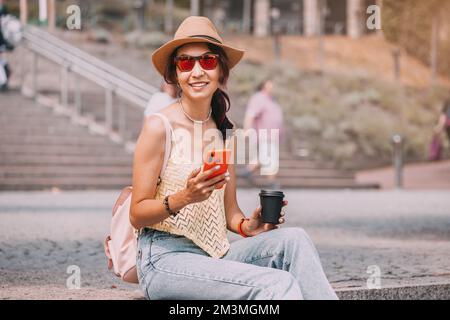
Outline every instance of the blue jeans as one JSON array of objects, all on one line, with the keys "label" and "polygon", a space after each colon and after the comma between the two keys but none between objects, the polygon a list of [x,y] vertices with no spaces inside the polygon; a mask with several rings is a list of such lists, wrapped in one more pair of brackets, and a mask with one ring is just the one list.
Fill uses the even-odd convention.
[{"label": "blue jeans", "polygon": [[317,252],[311,240],[302,228],[281,228],[262,233],[254,237],[244,238],[232,243],[228,252],[220,259],[213,258],[186,237],[146,228],[139,234],[138,243],[137,268],[140,285],[147,299],[168,299],[181,300],[185,299],[248,300],[338,299],[325,275]]}]

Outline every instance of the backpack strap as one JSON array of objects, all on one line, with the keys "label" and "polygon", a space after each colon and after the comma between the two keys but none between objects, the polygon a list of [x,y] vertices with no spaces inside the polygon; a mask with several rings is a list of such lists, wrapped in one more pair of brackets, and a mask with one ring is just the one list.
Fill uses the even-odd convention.
[{"label": "backpack strap", "polygon": [[165,147],[164,158],[163,163],[158,181],[158,186],[161,181],[161,177],[162,177],[165,171],[170,154],[171,150],[172,129],[172,128],[168,119],[166,116],[160,113],[153,113],[153,115],[155,115],[159,117],[163,121],[165,128],[166,132]]}]

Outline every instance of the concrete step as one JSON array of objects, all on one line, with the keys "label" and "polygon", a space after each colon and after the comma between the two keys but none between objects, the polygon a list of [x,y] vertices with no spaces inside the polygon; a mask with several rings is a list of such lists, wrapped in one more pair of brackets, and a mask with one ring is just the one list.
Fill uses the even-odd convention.
[{"label": "concrete step", "polygon": [[44,155],[40,156],[30,155],[22,155],[19,157],[16,155],[6,155],[0,154],[0,163],[3,165],[59,165],[72,166],[77,165],[94,166],[103,165],[107,166],[110,165],[117,166],[121,165],[128,166],[132,166],[133,159],[132,155],[123,154],[123,155],[118,154],[114,156],[106,156],[100,155],[96,156],[88,155],[83,156],[73,155],[62,155],[58,156],[54,155]]},{"label": "concrete step", "polygon": [[[132,183],[131,177],[123,176],[101,176],[89,177],[73,175],[74,176],[62,176],[40,177],[25,176],[21,177],[3,177],[0,186],[1,190],[34,190],[47,189],[53,187],[57,187],[61,189],[87,189],[91,188],[110,189],[118,189]],[[281,182],[281,188],[352,188],[350,189],[361,188],[361,186],[351,182],[346,183],[342,181],[323,180],[319,181],[312,179],[303,179],[302,181],[298,181],[291,185],[290,184]],[[252,188],[257,187],[265,188],[266,184],[259,186],[251,186]],[[248,187],[250,186],[238,185],[241,187]]]},{"label": "concrete step", "polygon": [[54,156],[63,155],[95,155],[114,156],[118,154],[123,154],[124,150],[123,146],[108,144],[94,146],[86,145],[47,145],[43,146],[35,145],[27,145],[26,147],[21,145],[8,145],[2,145],[1,155],[36,155],[40,156],[47,155],[56,155]]},{"label": "concrete step", "polygon": [[93,178],[71,176],[73,177],[48,177],[44,178],[24,177],[18,177],[2,178],[2,182],[0,184],[0,190],[47,190],[55,187],[64,190],[81,190],[92,189],[119,190],[128,185],[131,185],[132,181],[131,178],[123,177],[112,177],[108,176],[102,177],[91,177]]},{"label": "concrete step", "polygon": [[12,126],[6,127],[0,127],[0,135],[10,135],[8,134],[17,135],[42,135],[65,136],[88,136],[91,134],[85,129],[81,128],[68,124],[64,126],[55,127],[51,126],[47,127],[10,127]]},{"label": "concrete step", "polygon": [[120,176],[130,178],[132,175],[132,166],[106,166],[102,165],[94,166],[67,166],[45,165],[33,165],[35,166],[25,165],[21,166],[17,165],[0,165],[0,177],[6,177],[4,178],[15,177],[61,177],[80,176],[89,177],[112,176]]},{"label": "concrete step", "polygon": [[[284,179],[278,179],[277,181],[283,189],[291,188],[312,189],[375,189],[379,187],[378,185],[374,184],[358,184],[352,179],[314,178],[304,178],[288,179],[282,178]],[[264,189],[269,187],[267,180],[256,180],[254,184],[252,184],[245,180],[239,179],[237,182],[237,186],[241,188],[260,188]]]},{"label": "concrete step", "polygon": [[[343,171],[334,169],[308,168],[299,168],[291,169],[293,168],[280,167],[277,173],[277,177],[281,178],[284,177],[288,178],[311,177],[334,177],[354,179],[354,172],[350,171]],[[264,178],[258,174],[253,175],[255,179]]]},{"label": "concrete step", "polygon": [[416,285],[410,284],[402,286],[394,286],[377,289],[357,288],[345,288],[336,290],[336,293],[341,300],[450,300],[450,283],[447,282],[443,283],[421,284]]},{"label": "concrete step", "polygon": [[15,144],[21,145],[25,147],[29,145],[92,145],[90,146],[99,145],[104,145],[109,142],[108,138],[103,136],[91,135],[87,135],[82,137],[74,136],[66,136],[44,135],[36,135],[28,136],[9,134],[5,134],[0,136],[0,143],[2,146],[8,144],[14,145]]},{"label": "concrete step", "polygon": [[70,119],[66,116],[58,115],[41,115],[32,117],[26,116],[20,116],[0,117],[0,125],[3,126],[17,125],[18,126],[35,126],[33,127],[62,125],[70,123]]},{"label": "concrete step", "polygon": [[[281,168],[286,168],[294,170],[297,169],[317,169],[315,168],[324,169],[335,169],[335,166],[331,163],[326,162],[322,162],[311,160],[296,159],[291,156],[286,156],[286,158],[280,157],[279,166]],[[244,170],[244,166],[242,165],[237,165],[237,171],[240,172]]]},{"label": "concrete step", "polygon": [[[132,171],[131,166],[108,166],[104,165],[92,166],[77,166],[71,165],[70,167],[66,166],[48,165],[0,165],[0,175],[7,176],[20,176],[31,175],[35,176],[44,175],[65,175],[63,174],[72,175],[131,175]],[[328,180],[352,181],[354,176],[343,176],[338,174],[322,173],[316,170],[317,171],[305,171],[300,173],[296,176],[293,176],[278,174],[278,180],[289,184],[289,181],[302,181],[307,179]],[[263,185],[266,179],[263,177],[258,177],[253,180]]]},{"label": "concrete step", "polygon": [[19,107],[15,109],[9,108],[4,108],[2,105],[2,112],[0,115],[0,119],[13,117],[17,117],[30,118],[51,115],[53,111],[48,108],[45,108],[45,109],[40,106],[34,106],[31,108],[25,108]]}]

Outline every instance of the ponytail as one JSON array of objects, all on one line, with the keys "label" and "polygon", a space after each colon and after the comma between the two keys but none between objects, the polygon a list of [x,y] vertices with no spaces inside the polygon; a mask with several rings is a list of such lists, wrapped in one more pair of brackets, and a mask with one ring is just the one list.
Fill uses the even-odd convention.
[{"label": "ponytail", "polygon": [[221,133],[224,140],[225,141],[227,137],[227,129],[233,129],[233,125],[226,115],[226,112],[228,112],[230,107],[230,100],[228,94],[224,91],[219,88],[214,92],[211,102],[212,112],[212,116],[215,122],[218,129]]}]

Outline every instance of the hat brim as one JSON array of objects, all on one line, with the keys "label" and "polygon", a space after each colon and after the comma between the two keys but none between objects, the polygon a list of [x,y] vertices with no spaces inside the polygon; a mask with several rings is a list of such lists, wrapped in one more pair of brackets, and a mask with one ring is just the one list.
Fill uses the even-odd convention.
[{"label": "hat brim", "polygon": [[239,49],[210,40],[201,38],[188,37],[190,38],[183,38],[170,41],[165,44],[156,50],[152,55],[152,62],[157,71],[163,76],[165,72],[169,57],[173,52],[177,48],[185,44],[190,43],[210,43],[222,48],[227,55],[229,62],[229,68],[232,69],[242,58],[246,50]]}]

